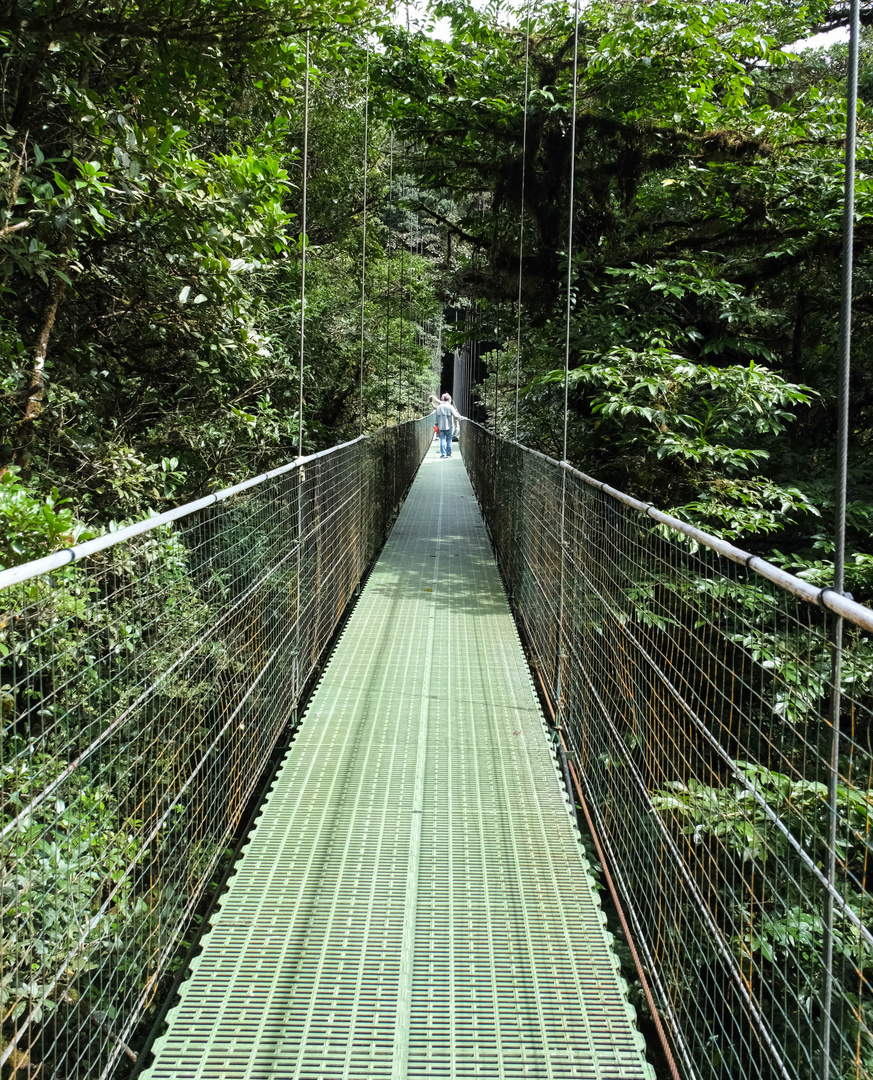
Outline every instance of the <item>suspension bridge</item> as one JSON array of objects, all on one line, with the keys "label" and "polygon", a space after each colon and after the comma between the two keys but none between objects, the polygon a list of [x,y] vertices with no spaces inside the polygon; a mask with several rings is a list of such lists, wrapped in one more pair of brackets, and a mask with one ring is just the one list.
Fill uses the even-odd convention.
[{"label": "suspension bridge", "polygon": [[[1,1080],[223,1080],[444,1077],[717,1080],[868,1080],[873,1074],[873,832],[873,614],[843,593],[859,3],[852,0],[847,119],[836,553],[832,588],[793,575],[518,443],[525,212],[520,213],[514,441],[465,421],[461,459],[435,460],[429,418],[389,426],[389,328],[386,310],[385,428],[365,435],[368,105],[364,109],[359,438],[322,453],[303,455],[310,40],[306,32],[300,255],[299,457],[288,465],[126,528],[0,573],[0,1066]],[[574,5],[562,459],[568,456],[579,4]],[[470,412],[478,358],[472,345],[455,357],[455,394]],[[520,204],[525,205],[530,55],[526,45]],[[401,334],[396,399],[404,403]]]},{"label": "suspension bridge", "polygon": [[557,1076],[634,1078],[647,1075],[567,802],[494,559],[459,454],[444,461],[431,448],[313,698],[197,959],[157,1048],[152,1080],[176,1077]]},{"label": "suspension bridge", "polygon": [[[818,588],[554,461],[464,422],[461,458],[436,459],[429,419],[384,429],[141,523],[0,574],[3,704],[2,779],[3,1076],[102,1077],[624,1077],[775,1077],[868,1076],[869,857],[872,612],[831,590]],[[835,619],[844,624],[840,728],[827,712]],[[621,941],[620,959],[598,903],[595,873]]]}]

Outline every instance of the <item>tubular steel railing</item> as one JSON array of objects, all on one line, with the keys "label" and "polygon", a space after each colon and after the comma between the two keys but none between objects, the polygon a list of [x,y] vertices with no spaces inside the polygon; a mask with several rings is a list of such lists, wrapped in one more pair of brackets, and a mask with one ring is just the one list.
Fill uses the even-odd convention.
[{"label": "tubular steel railing", "polygon": [[195,931],[206,894],[232,849],[234,835],[268,761],[358,584],[372,562],[433,435],[432,420],[419,420],[377,432],[142,523],[0,575],[0,705],[0,800],[2,804],[0,994],[2,1076],[81,1080],[126,1075],[149,1028],[150,1012],[179,962],[180,944]]},{"label": "tubular steel railing", "polygon": [[[817,588],[544,456],[464,422],[461,447],[493,539],[513,605],[551,705],[573,776],[638,967],[636,992],[644,1012],[665,1031],[665,1070],[705,1080],[865,1078],[873,1077],[873,894],[873,835],[873,612],[829,591]],[[829,805],[831,625],[837,614],[845,620],[836,805]],[[826,963],[829,908],[833,910],[833,963]],[[829,856],[836,860],[835,885],[828,884]],[[837,842],[829,851],[830,826],[835,813]]]}]

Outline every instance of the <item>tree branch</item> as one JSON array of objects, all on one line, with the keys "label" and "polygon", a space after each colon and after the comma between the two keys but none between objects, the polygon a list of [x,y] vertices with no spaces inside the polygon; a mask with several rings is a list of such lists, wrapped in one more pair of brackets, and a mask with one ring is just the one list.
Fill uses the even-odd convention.
[{"label": "tree branch", "polygon": [[413,210],[422,211],[451,230],[453,234],[478,247],[486,247],[490,241],[466,232],[448,219],[427,207],[420,202],[417,206],[412,207]]}]

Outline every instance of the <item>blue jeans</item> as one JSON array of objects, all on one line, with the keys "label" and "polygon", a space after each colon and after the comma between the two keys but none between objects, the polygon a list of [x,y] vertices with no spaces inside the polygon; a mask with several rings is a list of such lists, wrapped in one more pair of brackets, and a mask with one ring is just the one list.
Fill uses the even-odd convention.
[{"label": "blue jeans", "polygon": [[452,429],[450,428],[446,430],[439,429],[440,457],[446,457],[451,456],[452,440]]}]

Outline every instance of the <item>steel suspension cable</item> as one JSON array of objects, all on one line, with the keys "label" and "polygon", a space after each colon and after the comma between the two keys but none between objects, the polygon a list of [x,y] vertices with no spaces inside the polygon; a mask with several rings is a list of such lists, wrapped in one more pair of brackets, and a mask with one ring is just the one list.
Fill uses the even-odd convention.
[{"label": "steel suspension cable", "polygon": [[[399,421],[402,416],[403,372],[403,345],[404,323],[404,310],[405,306],[404,287],[405,259],[407,241],[408,237],[404,229],[401,235],[399,285],[399,311],[398,352],[397,408]],[[402,198],[406,199],[406,176],[404,172],[401,184]],[[399,209],[403,212],[402,203]]]},{"label": "steel suspension cable", "polygon": [[[574,12],[573,94],[572,99],[569,192],[569,204],[567,292],[564,371],[563,462],[567,461],[570,320],[572,303],[572,279],[573,223],[575,208],[575,164],[578,58],[579,0],[575,1]],[[565,656],[564,641],[566,496],[566,472],[562,471],[560,522],[560,566],[558,608],[557,654],[555,658],[558,731],[562,729],[564,720],[563,667]]]},{"label": "steel suspension cable", "polygon": [[[471,340],[467,345],[465,349],[465,363],[466,367],[465,380],[466,410],[466,416],[471,414],[473,401],[472,392],[472,382],[475,374],[474,359],[474,346]],[[471,329],[473,324],[471,320]]]},{"label": "steel suspension cable", "polygon": [[439,373],[437,385],[437,389],[439,392],[442,375],[442,336],[444,317],[442,313],[439,314],[437,325],[437,334],[436,357],[436,361],[439,366],[438,371]]},{"label": "steel suspension cable", "polygon": [[519,252],[517,317],[517,339],[515,389],[515,409],[514,440],[518,441],[519,393],[520,375],[521,323],[522,297],[522,279],[524,244],[524,219],[526,184],[526,159],[528,116],[530,23],[532,0],[528,3],[525,36],[525,71],[523,125],[523,144],[521,186]]},{"label": "steel suspension cable", "polygon": [[572,299],[572,267],[575,188],[575,163],[578,62],[579,0],[575,0],[574,15],[574,40],[573,85],[569,192],[569,206],[567,290],[565,350],[564,377],[564,419],[562,460],[567,461],[569,365],[570,341],[570,326]]},{"label": "steel suspension cable", "polygon": [[365,312],[366,290],[366,264],[368,173],[368,118],[369,96],[369,63],[370,47],[368,39],[366,54],[364,134],[363,161],[363,212],[362,235],[362,273],[361,296],[361,345],[359,379],[359,432],[363,435],[364,425],[364,370],[365,348]]},{"label": "steel suspension cable", "polygon": [[[469,417],[471,414],[471,397],[470,392],[471,370],[471,355],[472,347],[470,341],[466,340],[462,350],[463,365],[464,414]],[[465,327],[468,333],[471,332],[472,322],[472,317],[468,312],[465,316]]]},{"label": "steel suspension cable", "polygon": [[304,390],[305,317],[306,256],[307,248],[307,193],[309,93],[310,37],[307,31],[306,44],[304,102],[304,137],[302,183],[302,229],[301,240],[302,248],[301,283],[300,348],[298,420],[299,418],[298,457],[302,457],[304,449],[304,428],[303,424]]},{"label": "steel suspension cable", "polygon": [[495,434],[499,434],[498,414],[499,400],[499,386],[501,338],[501,309],[500,304],[498,301],[497,314],[497,343],[495,367],[494,428]]},{"label": "steel suspension cable", "polygon": [[[847,78],[847,106],[843,224],[843,249],[839,340],[837,474],[835,498],[836,506],[834,565],[834,591],[842,596],[845,590],[845,545],[847,490],[849,411],[849,382],[851,349],[856,138],[860,23],[860,0],[851,0],[849,58]],[[840,742],[843,618],[835,614],[832,629],[832,657],[829,714],[831,737],[827,802],[828,828],[827,890],[826,895],[823,940],[823,963],[821,1080],[829,1080],[831,1073],[830,1053],[834,978],[834,942],[838,812],[837,808]]]},{"label": "steel suspension cable", "polygon": [[[308,154],[310,36],[307,31],[306,42],[304,101],[304,135],[302,188],[301,283],[300,350],[298,417],[299,422],[298,459],[302,459],[304,447],[304,430],[303,419],[304,397],[305,309],[305,283],[307,240],[307,188]],[[303,542],[303,487],[306,472],[302,466],[297,472],[297,545],[302,548]],[[302,628],[300,616],[302,595],[300,575],[296,574],[296,597],[295,656],[299,658],[301,654]],[[303,689],[296,681],[300,674],[298,661],[294,661],[297,665],[294,686],[295,696]]]},{"label": "steel suspension cable", "polygon": [[[387,256],[386,263],[387,272],[386,293],[386,344],[385,367],[385,410],[384,421],[386,427],[388,423],[389,397],[390,347],[390,310],[391,266],[390,262],[391,246],[391,229],[389,225],[386,241],[386,252]],[[392,202],[393,177],[394,134],[392,129],[390,134],[389,153],[389,175],[388,208],[390,213]]]},{"label": "steel suspension cable", "polygon": [[[464,416],[470,416],[470,341],[464,341],[464,348],[461,352],[461,359],[464,364],[464,370],[462,370],[462,386],[464,386]],[[467,312],[464,317],[465,326],[469,326],[470,322],[470,316]]]}]

